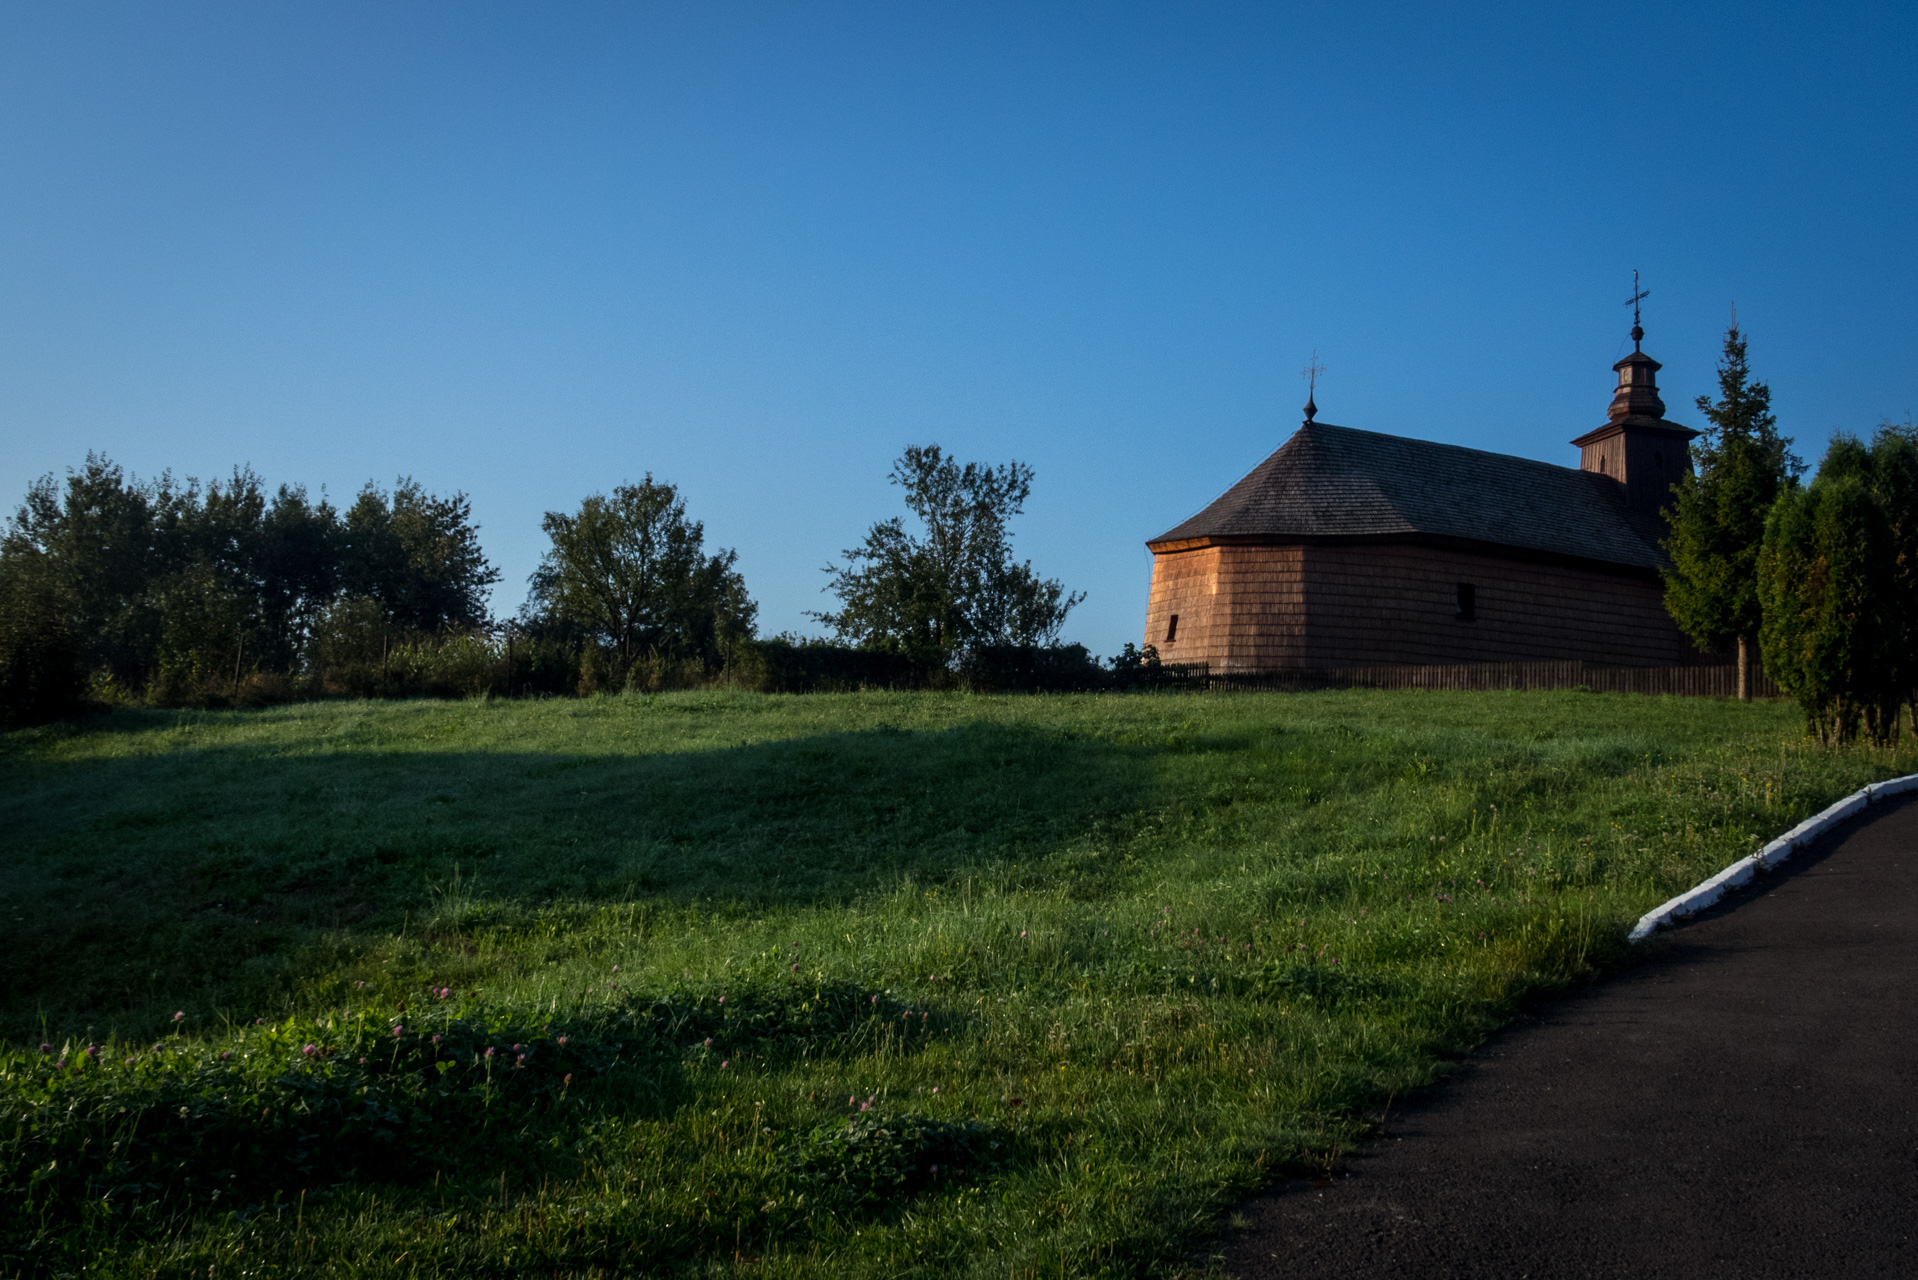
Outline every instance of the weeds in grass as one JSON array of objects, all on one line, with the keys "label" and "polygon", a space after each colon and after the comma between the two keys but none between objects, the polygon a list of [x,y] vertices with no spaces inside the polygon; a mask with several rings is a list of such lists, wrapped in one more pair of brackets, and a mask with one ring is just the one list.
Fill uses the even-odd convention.
[{"label": "weeds in grass", "polygon": [[1004,1168],[1010,1154],[998,1129],[976,1120],[944,1121],[916,1112],[890,1113],[872,1110],[876,1100],[871,1094],[865,1101],[848,1097],[849,1118],[818,1126],[787,1150],[785,1165],[802,1184],[812,1186],[825,1201],[853,1209],[878,1210],[893,1208],[918,1192],[990,1176]]}]

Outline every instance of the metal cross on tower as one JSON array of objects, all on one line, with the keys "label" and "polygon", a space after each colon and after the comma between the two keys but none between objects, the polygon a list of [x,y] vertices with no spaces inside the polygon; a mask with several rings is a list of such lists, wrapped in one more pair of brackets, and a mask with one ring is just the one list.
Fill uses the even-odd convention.
[{"label": "metal cross on tower", "polygon": [[1641,321],[1640,303],[1649,296],[1649,291],[1641,289],[1639,285],[1639,271],[1634,268],[1634,295],[1624,303],[1634,308],[1634,323],[1631,333],[1636,354],[1639,350],[1639,345],[1644,337]]},{"label": "metal cross on tower", "polygon": [[1300,373],[1308,378],[1308,400],[1304,408],[1305,420],[1308,424],[1313,421],[1317,411],[1315,400],[1316,375],[1325,371],[1325,367],[1318,361],[1316,350],[1314,350],[1309,364]]}]

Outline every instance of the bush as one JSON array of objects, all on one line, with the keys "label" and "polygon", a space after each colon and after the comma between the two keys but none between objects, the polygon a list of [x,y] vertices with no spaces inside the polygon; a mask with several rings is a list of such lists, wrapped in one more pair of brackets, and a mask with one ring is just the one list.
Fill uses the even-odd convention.
[{"label": "bush", "polygon": [[1114,687],[1131,688],[1157,684],[1164,672],[1164,666],[1156,646],[1147,643],[1142,650],[1127,641],[1120,653],[1109,660]]},{"label": "bush", "polygon": [[623,686],[627,692],[646,693],[699,688],[710,682],[708,669],[704,660],[697,658],[683,658],[676,660],[655,653],[643,656],[629,665]]},{"label": "bush", "polygon": [[937,686],[939,673],[902,654],[819,641],[782,637],[741,646],[734,683],[761,691],[783,693],[854,691],[868,689],[923,689]]},{"label": "bush", "polygon": [[888,650],[862,648],[825,641],[782,637],[740,646],[715,682],[764,692],[797,693],[890,690],[962,689],[979,693],[1088,691],[1112,687],[1112,678],[1082,645],[1010,646],[977,646],[966,652],[955,668]]},{"label": "bush", "polygon": [[554,696],[596,691],[605,686],[605,664],[598,653],[555,638],[508,630],[492,635],[477,631],[434,636],[399,632],[388,623],[378,603],[366,597],[345,597],[329,606],[316,628],[312,662],[303,679],[292,684],[307,696],[404,697]]},{"label": "bush", "polygon": [[1112,686],[1112,677],[1082,644],[1034,646],[978,646],[968,652],[959,670],[966,689],[982,693],[1005,692],[1063,692],[1100,690]]},{"label": "bush", "polygon": [[503,647],[482,635],[461,633],[432,640],[420,640],[401,645],[392,653],[388,666],[390,676],[408,695],[447,698],[476,697],[503,691],[507,675]]}]

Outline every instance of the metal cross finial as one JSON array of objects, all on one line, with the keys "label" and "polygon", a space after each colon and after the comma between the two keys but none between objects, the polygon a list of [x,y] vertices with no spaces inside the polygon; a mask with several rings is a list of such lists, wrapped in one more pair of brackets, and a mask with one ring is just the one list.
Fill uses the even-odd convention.
[{"label": "metal cross finial", "polygon": [[1318,361],[1316,350],[1314,350],[1309,364],[1300,373],[1308,378],[1308,400],[1304,408],[1306,423],[1312,422],[1316,414],[1315,389],[1317,375],[1325,371],[1325,367]]},{"label": "metal cross finial", "polygon": [[1639,271],[1634,268],[1634,295],[1624,303],[1634,307],[1634,325],[1631,333],[1634,343],[1635,353],[1639,351],[1643,335],[1640,307],[1641,301],[1649,296],[1649,291],[1639,288]]}]

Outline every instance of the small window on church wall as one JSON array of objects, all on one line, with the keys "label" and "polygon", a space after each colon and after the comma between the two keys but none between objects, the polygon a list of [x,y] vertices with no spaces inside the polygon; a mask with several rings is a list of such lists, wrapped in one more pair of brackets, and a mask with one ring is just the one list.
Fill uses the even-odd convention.
[{"label": "small window on church wall", "polygon": [[1175,614],[1170,616],[1164,642],[1169,644],[1175,641],[1179,622],[1179,615]]},{"label": "small window on church wall", "polygon": [[1474,621],[1476,614],[1476,594],[1475,585],[1470,583],[1458,583],[1456,589],[1456,619],[1463,621]]}]

